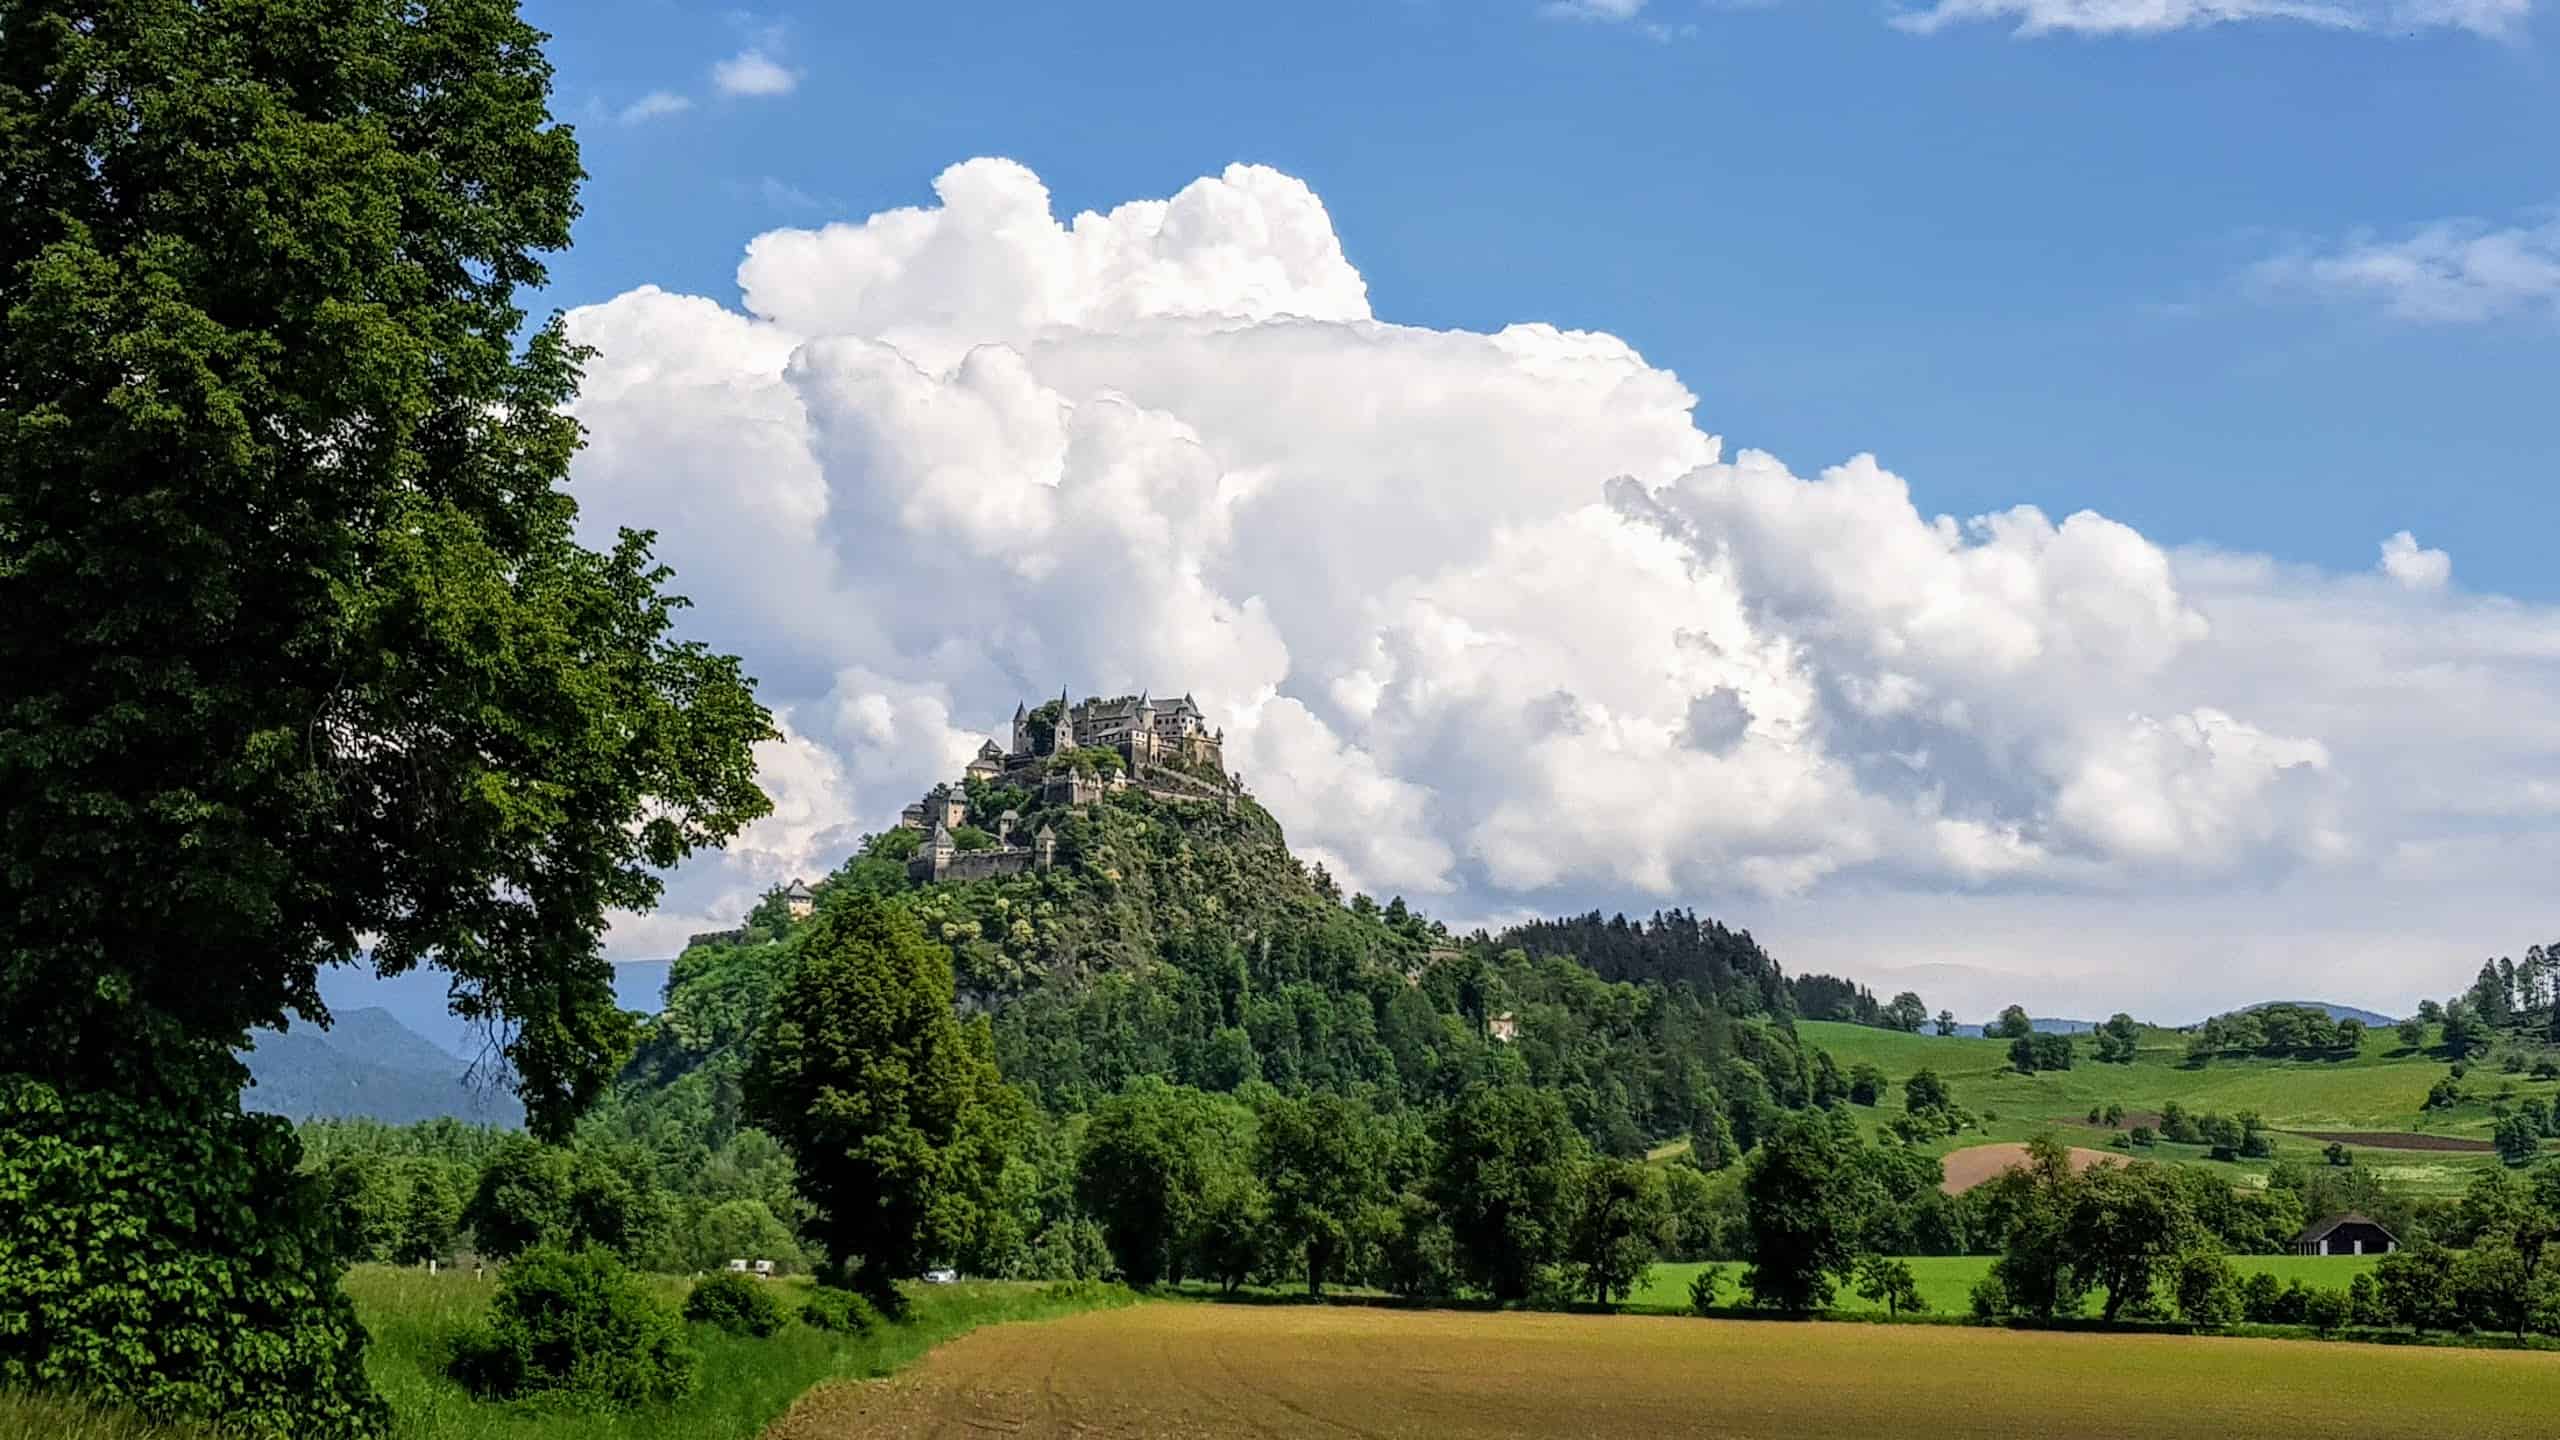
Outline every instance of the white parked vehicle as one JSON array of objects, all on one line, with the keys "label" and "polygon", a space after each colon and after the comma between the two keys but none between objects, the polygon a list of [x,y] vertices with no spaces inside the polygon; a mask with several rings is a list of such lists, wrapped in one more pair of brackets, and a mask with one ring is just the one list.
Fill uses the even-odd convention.
[{"label": "white parked vehicle", "polygon": [[958,1278],[956,1270],[949,1268],[935,1268],[925,1271],[923,1278],[926,1283],[939,1284],[954,1284]]}]

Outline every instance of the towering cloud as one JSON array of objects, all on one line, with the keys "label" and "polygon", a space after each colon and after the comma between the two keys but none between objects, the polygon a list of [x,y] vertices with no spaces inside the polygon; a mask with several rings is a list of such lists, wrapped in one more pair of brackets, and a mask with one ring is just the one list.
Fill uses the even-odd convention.
[{"label": "towering cloud", "polygon": [[[2448,588],[2441,552],[2386,549],[2383,570],[2333,576],[2210,551],[2172,551],[2103,516],[2017,509],[1963,521],[1925,513],[1904,481],[1863,454],[1807,479],[1699,428],[1689,392],[1614,336],[1528,324],[1485,335],[1380,322],[1315,193],[1285,174],[1239,165],[1173,195],[1059,221],[1037,176],[1006,160],[971,160],[942,174],[934,206],[754,238],[739,273],[744,309],[644,288],[570,317],[597,354],[578,411],[593,436],[575,477],[589,525],[655,527],[706,638],[746,655],[791,730],[765,757],[780,813],[677,879],[671,916],[616,936],[628,954],[738,910],[761,885],[824,868],[1038,693],[1188,688],[1227,726],[1230,757],[1302,846],[1354,886],[1406,894],[1461,922],[1531,910],[1692,902],[1763,918],[1783,957],[1865,967],[1952,958],[1942,945],[1877,950],[1872,933],[1939,922],[1985,938],[1970,961],[2068,970],[2047,947],[2097,913],[2243,916],[2264,959],[2165,953],[2122,982],[2126,1004],[2193,985],[2296,984],[2282,941],[2310,933],[2300,907],[2357,904],[2459,868],[2483,923],[2521,924],[2531,896],[2476,860],[2483,836],[2546,845],[2560,793],[2532,791],[2560,745],[2560,616]],[[2476,965],[2475,936],[2429,921],[2357,965]]]}]

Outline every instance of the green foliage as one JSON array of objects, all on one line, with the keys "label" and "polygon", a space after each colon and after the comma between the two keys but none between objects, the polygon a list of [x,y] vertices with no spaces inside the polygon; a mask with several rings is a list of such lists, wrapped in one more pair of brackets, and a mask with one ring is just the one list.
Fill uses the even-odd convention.
[{"label": "green foliage", "polygon": [[454,1375],[476,1394],[498,1399],[554,1394],[574,1403],[610,1410],[671,1401],[695,1387],[697,1357],[684,1343],[675,1315],[608,1251],[592,1247],[570,1250],[547,1244],[525,1252],[502,1270],[485,1328],[460,1336],[455,1344]]},{"label": "green foliage", "polygon": [[1688,1290],[1688,1303],[1693,1314],[1707,1315],[1717,1307],[1726,1276],[1722,1265],[1707,1265],[1699,1270],[1691,1279]]},{"label": "green foliage", "polygon": [[2454,1329],[2460,1322],[2463,1308],[2455,1277],[2458,1258],[2454,1252],[2430,1240],[2420,1240],[2383,1256],[2374,1270],[2382,1307],[2395,1323],[2423,1332]]},{"label": "green foliage", "polygon": [[2031,1074],[2040,1071],[2065,1071],[2071,1068],[2074,1049],[2071,1036],[2065,1034],[2035,1032],[2013,1037],[2008,1052],[2009,1062],[2014,1069],[2023,1074]]},{"label": "green foliage", "polygon": [[2493,1139],[2499,1158],[2509,1167],[2521,1167],[2531,1164],[2538,1154],[2541,1146],[2543,1124],[2528,1113],[2517,1112],[2498,1119],[2493,1132]]},{"label": "green foliage", "polygon": [[2099,1062],[2129,1064],[2136,1058],[2140,1028],[2128,1013],[2118,1012],[2096,1028],[2092,1036],[2095,1056]]},{"label": "green foliage", "polygon": [[877,1312],[859,1293],[835,1287],[819,1286],[813,1289],[800,1312],[803,1323],[815,1329],[832,1333],[858,1335],[869,1333],[880,1321]]},{"label": "green foliage", "polygon": [[1871,1063],[1859,1062],[1850,1070],[1848,1098],[1855,1104],[1872,1107],[1878,1104],[1886,1087],[1886,1079],[1881,1069]]},{"label": "green foliage", "polygon": [[1871,1253],[1859,1257],[1854,1267],[1853,1282],[1857,1293],[1871,1301],[1885,1306],[1889,1317],[1906,1312],[1919,1313],[1929,1310],[1928,1303],[1920,1291],[1910,1266],[1902,1261]]},{"label": "green foliage", "polygon": [[2012,1040],[2025,1039],[2035,1033],[2031,1019],[2023,1007],[2015,1004],[2005,1007],[1991,1026],[1987,1028],[1986,1033],[1996,1038]]},{"label": "green foliage", "polygon": [[954,1017],[950,955],[925,940],[912,918],[873,899],[856,899],[816,916],[776,1007],[767,1015],[743,1081],[747,1112],[791,1151],[803,1193],[817,1212],[812,1227],[838,1266],[859,1266],[855,1283],[886,1310],[900,1303],[893,1283],[962,1248],[1001,1187],[1003,1168],[1028,1107],[999,1079],[984,1019],[965,1026]]},{"label": "green foliage", "polygon": [[2194,1247],[2177,1257],[2170,1270],[2170,1282],[2177,1311],[2191,1324],[2207,1329],[2226,1328],[2241,1318],[2243,1299],[2241,1281],[2229,1261],[2217,1251]]},{"label": "green foliage", "polygon": [[1321,1295],[1324,1284],[1346,1260],[1361,1213],[1382,1198],[1385,1187],[1373,1138],[1374,1118],[1366,1105],[1338,1095],[1322,1094],[1301,1099],[1273,1096],[1258,1109],[1253,1171],[1268,1191],[1269,1229],[1283,1251],[1297,1256],[1310,1296]]},{"label": "green foliage", "polygon": [[[1192,1269],[1208,1196],[1223,1193],[1231,1205],[1253,1205],[1244,1185],[1255,1130],[1253,1113],[1233,1100],[1147,1078],[1098,1106],[1088,1121],[1076,1163],[1075,1190],[1083,1209],[1099,1222],[1121,1276],[1142,1288],[1168,1279],[1178,1281]],[[1226,1241],[1260,1240],[1244,1224],[1245,1216],[1229,1213]],[[1217,1268],[1232,1273],[1239,1257],[1230,1253]],[[1246,1276],[1258,1267],[1258,1253],[1241,1265]]]},{"label": "green foliage", "polygon": [[710,1324],[730,1333],[760,1338],[772,1335],[784,1322],[783,1308],[772,1292],[772,1283],[740,1272],[720,1270],[697,1281],[685,1300],[682,1313],[686,1321]]},{"label": "green foliage", "polygon": [[336,1283],[352,1243],[321,1178],[296,1172],[301,1148],[280,1118],[241,1114],[227,1094],[182,1110],[96,1094],[70,1096],[25,1077],[0,1077],[0,1387],[72,1390],[123,1404],[153,1418],[221,1420],[247,1434],[336,1440],[373,1434],[386,1419],[360,1364],[363,1334]]},{"label": "green foliage", "polygon": [[367,957],[384,974],[441,965],[466,1015],[511,1017],[509,1056],[536,1127],[556,1134],[608,1081],[628,1040],[596,942],[610,911],[651,906],[664,868],[764,811],[749,750],[773,731],[733,660],[670,638],[676,607],[643,534],[587,551],[564,482],[579,432],[568,411],[582,357],[555,323],[526,329],[517,288],[544,284],[543,252],[566,246],[581,170],[571,132],[550,122],[543,38],[504,4],[431,11],[383,0],[314,8],[265,0],[14,15],[0,88],[0,163],[21,202],[0,221],[0,508],[0,857],[0,990],[20,1002],[0,1041],[0,1070],[140,1094],[290,1012],[317,1019],[315,967]]},{"label": "green foliage", "polygon": [[1653,1262],[1672,1247],[1677,1233],[1662,1174],[1640,1163],[1601,1158],[1583,1167],[1563,1258],[1575,1287],[1600,1304],[1613,1304],[1642,1286]]},{"label": "green foliage", "polygon": [[1461,1271],[1472,1285],[1502,1301],[1527,1299],[1538,1276],[1561,1258],[1571,1214],[1570,1208],[1586,1150],[1558,1097],[1519,1085],[1488,1085],[1472,1088],[1453,1105],[1444,1121],[1438,1158],[1427,1191],[1450,1227]]},{"label": "green foliage", "polygon": [[1857,1150],[1854,1132],[1810,1114],[1790,1116],[1746,1162],[1743,1185],[1749,1216],[1751,1265],[1742,1279],[1756,1306],[1800,1312],[1818,1310],[1829,1304],[1838,1278],[1851,1268],[1860,1217],[1853,1173]]},{"label": "green foliage", "polygon": [[[465,1017],[507,1021],[507,1058],[535,1128],[559,1136],[619,1068],[631,1038],[597,942],[610,912],[650,908],[666,868],[764,812],[750,749],[774,730],[733,659],[672,638],[677,599],[640,533],[586,550],[564,482],[579,432],[570,410],[582,358],[557,322],[527,327],[517,292],[546,283],[542,254],[566,246],[581,170],[573,136],[550,119],[543,39],[506,4],[203,2],[9,7],[0,24],[0,315],[0,711],[0,1069],[15,1097],[94,1130],[92,1189],[44,1194],[122,1214],[99,1228],[12,1206],[7,1229],[51,1230],[55,1276],[79,1278],[89,1297],[45,1324],[60,1278],[0,1286],[0,1344],[19,1366],[257,1429],[327,1437],[375,1426],[332,1263],[282,1137],[228,1109],[242,1073],[229,1054],[253,1028],[326,1017],[315,982],[326,964],[445,968]],[[10,1137],[29,1156],[64,1134],[50,1121]],[[424,1214],[412,1248],[436,1248],[435,1215]]]}]

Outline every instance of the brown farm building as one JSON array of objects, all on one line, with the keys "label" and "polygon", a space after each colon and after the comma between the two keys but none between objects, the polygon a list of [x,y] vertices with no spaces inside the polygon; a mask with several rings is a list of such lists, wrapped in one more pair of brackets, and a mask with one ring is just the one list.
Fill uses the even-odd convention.
[{"label": "brown farm building", "polygon": [[2354,1255],[2391,1253],[2396,1247],[2396,1237],[2379,1223],[2360,1214],[2350,1212],[2330,1217],[2308,1227],[2295,1238],[2293,1250],[2298,1255]]}]

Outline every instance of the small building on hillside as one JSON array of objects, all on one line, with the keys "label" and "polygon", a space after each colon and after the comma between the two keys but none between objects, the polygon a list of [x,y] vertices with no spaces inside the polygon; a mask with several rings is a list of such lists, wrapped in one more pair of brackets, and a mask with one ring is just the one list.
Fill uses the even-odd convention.
[{"label": "small building on hillside", "polygon": [[2294,1238],[2293,1251],[2299,1255],[2361,1255],[2390,1253],[2397,1248],[2396,1237],[2380,1223],[2358,1213],[2348,1212],[2321,1220],[2307,1227]]},{"label": "small building on hillside", "polygon": [[1503,1012],[1486,1017],[1486,1031],[1488,1039],[1498,1043],[1513,1043],[1518,1039],[1519,1028],[1516,1016],[1510,1012]]},{"label": "small building on hillside", "polygon": [[789,915],[794,919],[806,919],[813,913],[816,899],[814,892],[801,879],[795,878],[783,892],[783,898]]}]

